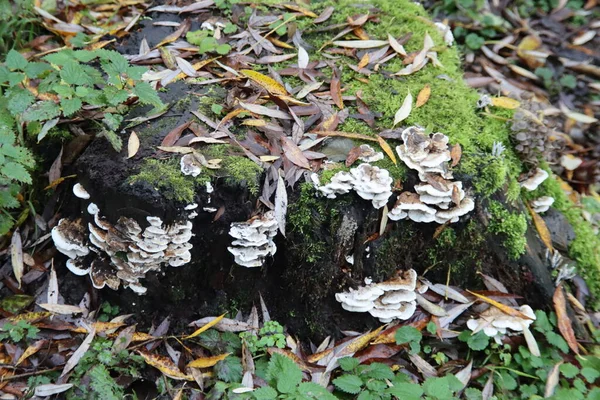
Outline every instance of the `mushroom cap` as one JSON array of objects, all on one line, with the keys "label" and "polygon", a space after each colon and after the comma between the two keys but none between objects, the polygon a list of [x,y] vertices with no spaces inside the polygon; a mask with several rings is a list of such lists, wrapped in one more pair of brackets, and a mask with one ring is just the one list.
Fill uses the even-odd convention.
[{"label": "mushroom cap", "polygon": [[202,168],[196,160],[193,154],[184,154],[180,160],[180,168],[182,173],[187,176],[197,177],[201,172]]},{"label": "mushroom cap", "polygon": [[414,313],[416,309],[416,304],[413,300],[412,302],[408,302],[400,303],[398,308],[393,310],[391,309],[386,309],[374,308],[368,311],[373,317],[386,319],[395,319],[406,320],[410,318]]},{"label": "mushroom cap", "polygon": [[358,158],[360,160],[364,162],[370,163],[378,161],[383,159],[384,157],[383,153],[381,152],[376,152],[370,145],[366,144],[363,144],[359,146],[360,154]]},{"label": "mushroom cap", "polygon": [[538,167],[535,171],[534,175],[530,177],[524,181],[520,183],[521,187],[531,191],[535,190],[544,180],[548,178],[549,174],[544,170]]},{"label": "mushroom cap", "polygon": [[146,219],[149,224],[153,226],[161,227],[163,223],[162,219],[159,217],[153,216],[150,216],[146,217]]},{"label": "mushroom cap", "polygon": [[197,208],[198,208],[198,204],[196,203],[192,203],[184,207],[184,210],[189,211],[189,210],[193,210]]},{"label": "mushroom cap", "polygon": [[85,242],[86,235],[82,223],[81,219],[71,220],[64,218],[51,230],[51,236],[56,247],[60,252],[72,259],[79,257],[85,256],[89,253],[89,249]]},{"label": "mushroom cap", "polygon": [[381,303],[385,305],[390,304],[397,304],[401,302],[407,302],[416,300],[416,293],[413,291],[401,290],[396,291],[390,291],[386,292],[384,296],[381,299]]},{"label": "mushroom cap", "polygon": [[454,219],[464,215],[470,212],[474,209],[475,205],[473,199],[469,197],[465,197],[460,203],[459,205],[448,210],[440,211],[439,210],[435,216],[446,221],[454,221]]},{"label": "mushroom cap", "polygon": [[73,187],[73,192],[76,197],[83,199],[89,199],[90,197],[89,193],[86,191],[80,183],[76,183]]},{"label": "mushroom cap", "polygon": [[89,273],[91,269],[91,267],[85,267],[82,262],[78,260],[68,259],[66,263],[66,267],[74,274],[79,276],[83,276]]},{"label": "mushroom cap", "polygon": [[541,213],[547,211],[553,204],[555,200],[553,197],[547,196],[542,196],[532,201],[531,204],[532,209],[537,213]]},{"label": "mushroom cap", "polygon": [[105,285],[114,290],[117,290],[120,284],[120,280],[116,276],[115,272],[111,266],[105,260],[101,259],[97,259],[92,262],[91,267],[90,275],[93,286],[98,289],[102,289]]},{"label": "mushroom cap", "polygon": [[94,203],[90,203],[87,208],[87,212],[92,215],[96,215],[99,211],[99,210],[98,206]]},{"label": "mushroom cap", "polygon": [[365,303],[364,305],[360,306],[352,306],[346,303],[341,302],[341,305],[344,310],[352,312],[365,312],[369,311],[373,309],[373,303]]},{"label": "mushroom cap", "polygon": [[420,200],[420,196],[414,193],[408,192],[402,192],[398,197],[396,204],[392,210],[397,209],[403,211],[409,211],[413,210],[420,211],[424,213],[433,215],[437,212],[435,209],[430,207],[425,204]]},{"label": "mushroom cap", "polygon": [[139,284],[133,283],[129,283],[125,286],[130,289],[135,293],[139,295],[142,295],[146,293],[147,292],[147,288]]},{"label": "mushroom cap", "polygon": [[416,287],[417,274],[415,270],[410,269],[405,271],[398,271],[395,277],[383,282],[375,284],[374,285],[384,291],[392,291],[401,290],[414,291]]}]

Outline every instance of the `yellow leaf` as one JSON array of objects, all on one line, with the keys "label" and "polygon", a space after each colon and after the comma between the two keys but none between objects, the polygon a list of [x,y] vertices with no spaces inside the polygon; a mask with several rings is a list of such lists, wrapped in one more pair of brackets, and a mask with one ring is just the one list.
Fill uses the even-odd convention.
[{"label": "yellow leaf", "polygon": [[498,97],[496,97],[492,98],[492,104],[493,106],[507,109],[515,109],[519,107],[520,106],[520,102],[514,99],[508,97],[502,96]]},{"label": "yellow leaf", "polygon": [[183,339],[188,339],[193,338],[204,332],[217,324],[224,318],[225,314],[222,314],[203,326],[198,329],[195,331],[190,335],[183,337]]},{"label": "yellow leaf", "polygon": [[50,312],[28,312],[30,313],[23,314],[8,318],[9,322],[26,321],[32,323],[36,322],[51,316],[54,315]]},{"label": "yellow leaf", "polygon": [[377,136],[377,139],[380,146],[383,150],[385,152],[395,165],[397,165],[397,161],[395,157],[394,153],[392,149],[389,145],[381,136]]},{"label": "yellow leaf", "polygon": [[288,95],[287,91],[282,85],[272,78],[255,71],[251,70],[241,70],[240,73],[254,82],[266,90],[270,93],[276,95]]},{"label": "yellow leaf", "polygon": [[423,88],[418,94],[415,107],[418,108],[424,105],[429,99],[431,92],[431,88],[429,84],[426,84]]},{"label": "yellow leaf", "polygon": [[496,301],[483,295],[478,294],[469,290],[466,290],[467,292],[481,300],[497,308],[503,312],[508,315],[514,316],[522,319],[531,320],[532,318],[522,313],[522,312],[511,307]]},{"label": "yellow leaf", "polygon": [[193,381],[193,376],[182,373],[173,362],[169,358],[155,354],[148,353],[148,352],[139,350],[138,352],[144,359],[147,364],[156,368],[168,377],[177,380],[182,380]]},{"label": "yellow leaf", "polygon": [[290,49],[294,49],[294,46],[293,46],[278,39],[270,36],[267,39],[276,46],[278,47]]},{"label": "yellow leaf", "polygon": [[39,351],[47,342],[46,340],[39,340],[27,347],[27,348],[18,360],[16,364],[17,365],[21,364],[24,361],[29,357]]},{"label": "yellow leaf", "polygon": [[365,67],[369,64],[370,56],[369,58],[369,53],[365,53],[363,57],[361,59],[358,64],[358,69],[361,69]]},{"label": "yellow leaf", "polygon": [[[120,323],[108,322],[95,322],[93,325],[97,333],[98,332],[104,332],[108,331],[115,330],[125,325],[125,323],[119,322]],[[81,333],[87,333],[91,330],[89,330],[84,327],[78,327],[76,328],[71,330],[72,332]]]},{"label": "yellow leaf", "polygon": [[366,333],[357,337],[353,339],[342,349],[338,355],[341,357],[346,356],[350,356],[367,346],[371,341],[377,337],[382,330],[384,326],[382,326],[377,329],[371,332]]},{"label": "yellow leaf", "polygon": [[283,4],[283,7],[293,11],[299,12],[304,15],[312,18],[316,18],[319,16],[318,15],[311,11],[301,7],[294,4]]},{"label": "yellow leaf", "polygon": [[527,208],[529,212],[532,217],[535,227],[542,241],[550,251],[554,251],[552,244],[551,235],[544,220],[536,213],[532,209],[528,203],[526,203]]},{"label": "yellow leaf", "polygon": [[54,188],[63,182],[64,180],[72,178],[74,178],[78,175],[68,175],[70,176],[61,177],[55,180],[43,189],[46,190],[52,189]]},{"label": "yellow leaf", "polygon": [[208,357],[202,357],[194,360],[189,363],[186,367],[195,368],[207,368],[211,367],[228,357],[232,353],[224,353],[224,354]]},{"label": "yellow leaf", "polygon": [[562,284],[560,284],[556,289],[553,298],[553,302],[557,318],[557,325],[561,334],[568,344],[570,348],[574,353],[579,354],[578,344],[573,330],[572,325],[566,310],[566,301],[564,295]]}]

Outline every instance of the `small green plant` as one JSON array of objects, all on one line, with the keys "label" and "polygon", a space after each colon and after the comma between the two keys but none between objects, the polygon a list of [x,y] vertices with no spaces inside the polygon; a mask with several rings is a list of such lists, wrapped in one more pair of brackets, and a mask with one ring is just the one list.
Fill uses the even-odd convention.
[{"label": "small green plant", "polygon": [[231,46],[227,44],[220,44],[214,37],[210,36],[211,32],[207,30],[198,30],[186,33],[186,39],[189,43],[199,46],[199,51],[198,49],[199,54],[212,53],[216,53],[222,55],[228,54],[231,49]]},{"label": "small green plant", "polygon": [[117,305],[112,306],[111,304],[107,302],[103,302],[100,308],[100,314],[98,318],[98,320],[102,322],[106,322],[117,316],[119,314],[120,310],[119,306]]},{"label": "small green plant", "polygon": [[244,340],[250,351],[254,354],[265,351],[269,347],[273,347],[284,348],[286,344],[285,336],[283,333],[283,327],[276,321],[267,321],[259,331],[257,335],[252,332],[244,332],[240,333],[240,338]]},{"label": "small green plant", "polygon": [[34,2],[31,0],[0,0],[0,54],[6,54],[11,48],[21,48],[28,42],[34,39],[40,30],[40,21],[37,17],[34,11]]},{"label": "small green plant", "polygon": [[39,332],[39,329],[36,327],[23,320],[20,320],[15,323],[8,322],[3,325],[0,329],[0,342],[4,341],[9,340],[15,343],[18,343],[24,340],[31,340],[36,339]]}]

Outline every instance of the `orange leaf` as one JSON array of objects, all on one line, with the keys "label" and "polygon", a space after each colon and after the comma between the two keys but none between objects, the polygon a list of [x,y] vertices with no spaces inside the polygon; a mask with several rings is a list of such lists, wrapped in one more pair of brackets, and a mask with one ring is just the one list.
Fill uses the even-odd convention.
[{"label": "orange leaf", "polygon": [[418,108],[422,106],[429,100],[431,93],[431,88],[429,84],[426,84],[423,88],[418,94],[415,107]]},{"label": "orange leaf", "polygon": [[533,319],[528,316],[524,314],[520,311],[487,297],[471,291],[469,290],[465,290],[469,293],[481,300],[497,308],[506,314],[523,319],[529,320]]},{"label": "orange leaf", "polygon": [[27,347],[27,348],[18,360],[16,364],[17,365],[21,364],[24,361],[29,357],[39,351],[47,342],[48,341],[43,339],[37,341],[31,345]]},{"label": "orange leaf", "polygon": [[397,161],[395,157],[394,153],[392,149],[389,145],[381,136],[377,136],[377,139],[380,146],[383,150],[385,152],[395,165],[397,165]]},{"label": "orange leaf", "polygon": [[341,90],[340,71],[336,68],[334,68],[332,78],[330,84],[330,94],[334,103],[341,109],[345,108],[344,107]]},{"label": "orange leaf", "polygon": [[[372,344],[395,344],[396,342],[395,335],[397,330],[406,325],[395,325],[395,326],[388,328],[384,331],[374,340]],[[427,325],[430,320],[430,316],[426,316],[428,317],[413,322],[408,325],[420,331],[424,329]]]},{"label": "orange leaf", "polygon": [[144,359],[147,364],[156,368],[168,377],[177,380],[183,380],[192,381],[194,380],[192,376],[182,373],[176,365],[169,358],[155,354],[152,354],[146,351],[138,350],[138,352]]},{"label": "orange leaf", "polygon": [[369,53],[365,53],[363,57],[361,59],[358,64],[358,69],[361,69],[365,67],[369,64],[370,56],[369,58]]},{"label": "orange leaf", "polygon": [[287,91],[282,85],[272,78],[255,71],[251,70],[240,70],[239,72],[266,90],[270,93],[276,95],[288,95]]},{"label": "orange leaf", "polygon": [[541,239],[544,244],[550,251],[554,251],[552,244],[551,234],[544,220],[536,213],[532,209],[528,203],[525,204],[533,220],[536,229]]},{"label": "orange leaf", "polygon": [[187,367],[194,368],[207,368],[211,367],[228,357],[232,353],[225,353],[219,355],[208,357],[201,357],[192,361],[188,363]]},{"label": "orange leaf", "polygon": [[197,336],[207,330],[219,323],[223,318],[226,314],[222,314],[206,324],[195,331],[190,335],[183,337],[183,339],[188,339],[193,338]]},{"label": "orange leaf", "polygon": [[361,335],[355,338],[350,340],[347,344],[341,344],[345,347],[337,354],[341,357],[350,356],[367,346],[369,343],[377,337],[384,327],[383,325],[375,330]]},{"label": "orange leaf", "polygon": [[451,161],[452,159],[451,167],[455,167],[460,161],[462,154],[462,150],[461,145],[457,143],[451,147]]},{"label": "orange leaf", "polygon": [[563,337],[567,342],[570,348],[574,353],[579,354],[578,344],[573,330],[571,322],[567,314],[566,307],[566,301],[564,296],[562,284],[559,284],[554,293],[553,298],[553,302],[557,318],[558,327]]}]

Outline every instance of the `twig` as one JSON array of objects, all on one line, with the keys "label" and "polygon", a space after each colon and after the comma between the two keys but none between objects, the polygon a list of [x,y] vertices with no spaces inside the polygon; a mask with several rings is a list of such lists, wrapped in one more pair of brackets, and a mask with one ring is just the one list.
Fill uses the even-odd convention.
[{"label": "twig", "polygon": [[44,370],[31,372],[5,377],[6,376],[0,377],[0,382],[4,382],[13,380],[21,378],[39,375],[58,370],[63,368],[60,366]]}]

